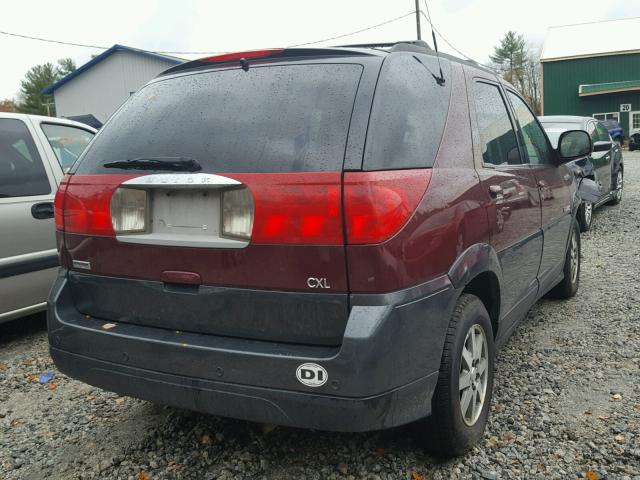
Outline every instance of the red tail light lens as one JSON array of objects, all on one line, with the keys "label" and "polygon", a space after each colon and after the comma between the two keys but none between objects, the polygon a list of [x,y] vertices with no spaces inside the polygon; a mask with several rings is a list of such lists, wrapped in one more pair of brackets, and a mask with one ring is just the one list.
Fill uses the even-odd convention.
[{"label": "red tail light lens", "polygon": [[384,242],[397,233],[407,222],[417,207],[425,192],[431,177],[431,170],[425,169],[410,170],[382,171],[372,172],[346,172],[344,181],[345,211],[347,243],[352,244],[368,244]]},{"label": "red tail light lens", "polygon": [[139,175],[85,175],[81,176],[72,176],[65,191],[62,220],[64,231],[70,233],[109,236],[115,235],[112,223],[110,210],[111,199],[114,192],[123,182]]},{"label": "red tail light lens", "polygon": [[251,51],[238,52],[207,57],[199,59],[199,61],[203,62],[220,63],[225,62],[236,61],[242,59],[242,58],[249,59],[271,56],[282,52],[285,49],[279,48],[281,49],[267,49]]},{"label": "red tail light lens", "polygon": [[244,183],[253,195],[255,208],[251,238],[251,244],[299,244],[338,245],[343,244],[343,238],[341,208],[341,172],[291,173],[231,174],[225,175]]}]

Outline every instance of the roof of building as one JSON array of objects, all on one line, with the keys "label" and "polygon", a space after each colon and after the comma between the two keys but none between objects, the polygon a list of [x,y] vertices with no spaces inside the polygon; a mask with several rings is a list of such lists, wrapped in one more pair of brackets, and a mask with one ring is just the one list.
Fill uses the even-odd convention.
[{"label": "roof of building", "polygon": [[70,120],[86,124],[96,129],[100,129],[104,124],[99,120],[92,114],[86,114],[84,115],[80,115],[64,117]]},{"label": "roof of building", "polygon": [[621,54],[640,52],[640,17],[616,20],[568,25],[552,27],[548,29],[541,56],[541,62],[555,61],[568,59]]},{"label": "roof of building", "polygon": [[592,84],[581,84],[578,88],[578,93],[580,97],[614,93],[640,90],[640,80],[630,80],[628,81],[610,82],[606,83]]},{"label": "roof of building", "polygon": [[55,90],[107,58],[117,52],[127,52],[160,60],[174,65],[178,65],[186,60],[180,58],[143,50],[117,44],[106,50],[64,77],[42,90],[42,94],[52,94]]}]

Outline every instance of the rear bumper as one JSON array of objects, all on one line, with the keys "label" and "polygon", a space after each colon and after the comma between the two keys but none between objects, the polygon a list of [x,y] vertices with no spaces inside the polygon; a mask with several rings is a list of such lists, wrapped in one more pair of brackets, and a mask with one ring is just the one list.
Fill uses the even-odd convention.
[{"label": "rear bumper", "polygon": [[51,354],[58,368],[67,375],[104,389],[154,402],[211,414],[252,421],[288,426],[337,431],[365,431],[373,429],[381,429],[410,422],[430,412],[430,399],[437,380],[437,372],[390,392],[366,398],[351,398],[231,384],[170,374],[101,361],[51,347]]},{"label": "rear bumper", "polygon": [[[325,430],[344,431],[362,431],[382,429],[408,423],[431,414],[431,396],[435,388],[446,330],[457,293],[445,277],[403,291],[382,295],[352,295],[350,313],[342,344],[338,347],[294,345],[174,331],[153,327],[114,322],[106,329],[104,320],[84,316],[78,312],[65,273],[61,272],[51,292],[48,311],[48,326],[52,358],[63,373],[100,388],[160,403],[212,414],[254,421]],[[296,379],[296,370],[299,365],[310,362],[319,364],[327,371],[328,381],[320,387],[307,387]]]}]

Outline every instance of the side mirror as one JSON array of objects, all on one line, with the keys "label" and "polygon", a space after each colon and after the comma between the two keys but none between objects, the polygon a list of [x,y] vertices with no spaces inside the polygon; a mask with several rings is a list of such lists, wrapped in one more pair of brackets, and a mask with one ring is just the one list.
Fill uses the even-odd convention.
[{"label": "side mirror", "polygon": [[557,151],[559,163],[565,163],[582,157],[589,156],[593,151],[593,144],[590,136],[585,130],[570,130],[562,133],[559,138]]},{"label": "side mirror", "polygon": [[608,141],[596,141],[598,142],[594,142],[593,151],[596,152],[604,152],[610,150],[612,147],[612,143]]}]

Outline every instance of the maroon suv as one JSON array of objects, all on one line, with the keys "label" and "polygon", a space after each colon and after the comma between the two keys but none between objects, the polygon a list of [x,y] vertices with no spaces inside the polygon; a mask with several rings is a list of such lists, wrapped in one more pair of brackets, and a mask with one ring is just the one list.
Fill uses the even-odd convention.
[{"label": "maroon suv", "polygon": [[551,290],[560,297],[572,297],[578,288],[580,247],[573,176],[562,163],[590,153],[591,141],[585,131],[565,131],[555,151],[532,113],[513,88],[479,66],[436,54],[422,43],[401,43],[389,48],[343,48],[267,50],[206,58],[171,68],[139,91],[111,118],[63,181],[54,203],[62,268],[49,300],[48,323],[52,357],[62,372],[101,388],[158,402],[229,417],[324,430],[359,431],[385,428],[425,419],[429,441],[443,454],[459,453],[481,437],[489,411],[495,351],[535,301]]}]

